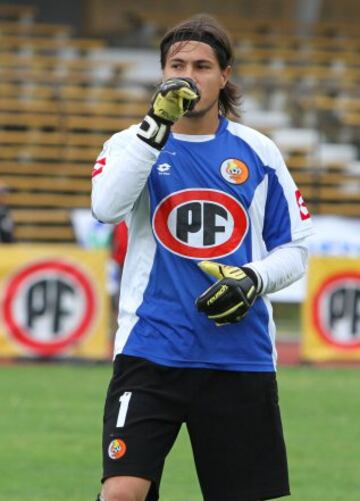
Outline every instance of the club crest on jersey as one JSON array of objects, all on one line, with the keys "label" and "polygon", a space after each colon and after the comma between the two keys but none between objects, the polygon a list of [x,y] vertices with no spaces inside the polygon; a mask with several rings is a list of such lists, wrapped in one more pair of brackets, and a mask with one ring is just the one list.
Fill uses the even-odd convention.
[{"label": "club crest on jersey", "polygon": [[247,212],[241,203],[230,195],[219,190],[203,189],[189,189],[176,192],[164,198],[157,206],[154,211],[152,223],[154,234],[159,243],[171,252],[187,258],[198,259],[219,258],[232,253],[241,245],[248,231],[249,223]]},{"label": "club crest on jersey", "polygon": [[221,174],[224,179],[229,182],[233,184],[242,184],[246,182],[249,176],[249,170],[247,166],[243,161],[236,159],[230,158],[222,162],[220,169]]},{"label": "club crest on jersey", "polygon": [[126,451],[126,445],[124,441],[120,439],[114,439],[109,445],[108,450],[108,454],[111,459],[115,460],[119,459],[125,455]]}]

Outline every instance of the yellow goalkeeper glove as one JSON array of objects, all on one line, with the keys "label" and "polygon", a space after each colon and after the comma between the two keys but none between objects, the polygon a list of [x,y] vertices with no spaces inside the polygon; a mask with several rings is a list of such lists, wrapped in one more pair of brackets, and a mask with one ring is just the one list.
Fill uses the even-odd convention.
[{"label": "yellow goalkeeper glove", "polygon": [[161,149],[165,144],[169,134],[171,125],[180,118],[193,109],[200,98],[200,93],[195,84],[190,78],[172,78],[160,84],[152,99],[151,108],[142,123],[138,132],[138,136],[144,141],[157,149]]},{"label": "yellow goalkeeper glove", "polygon": [[243,318],[254,303],[261,288],[261,279],[253,269],[245,266],[240,268],[211,261],[203,261],[197,264],[206,273],[218,279],[217,282],[210,287],[196,299],[196,305],[199,311],[204,313],[219,326],[224,324],[237,322]]},{"label": "yellow goalkeeper glove", "polygon": [[193,109],[200,97],[199,92],[195,84],[191,79],[183,78],[172,78],[161,84],[158,89],[153,98],[152,105],[153,114],[157,117],[173,123],[183,116],[187,112]]}]

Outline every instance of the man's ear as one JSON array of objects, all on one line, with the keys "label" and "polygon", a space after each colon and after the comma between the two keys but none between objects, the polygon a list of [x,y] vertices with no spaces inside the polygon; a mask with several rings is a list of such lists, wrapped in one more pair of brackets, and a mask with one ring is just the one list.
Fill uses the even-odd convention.
[{"label": "man's ear", "polygon": [[222,88],[221,86],[222,90],[226,85],[230,78],[232,72],[232,68],[229,64],[223,71],[222,69],[221,79],[222,77]]}]

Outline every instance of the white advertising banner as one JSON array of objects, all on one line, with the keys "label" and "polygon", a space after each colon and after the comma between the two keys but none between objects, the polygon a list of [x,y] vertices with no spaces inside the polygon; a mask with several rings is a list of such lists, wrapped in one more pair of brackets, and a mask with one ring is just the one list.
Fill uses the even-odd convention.
[{"label": "white advertising banner", "polygon": [[[356,258],[360,256],[360,218],[349,218],[337,216],[312,216],[314,228],[314,234],[309,240],[309,248],[310,256],[348,257]],[[290,286],[269,296],[273,302],[302,302],[305,296],[306,282],[306,276]]]}]

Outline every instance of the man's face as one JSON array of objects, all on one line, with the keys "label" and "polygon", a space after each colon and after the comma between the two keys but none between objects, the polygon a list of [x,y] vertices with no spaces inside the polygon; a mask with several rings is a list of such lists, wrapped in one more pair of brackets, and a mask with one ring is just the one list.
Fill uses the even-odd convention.
[{"label": "man's face", "polygon": [[188,117],[205,115],[210,110],[214,109],[218,110],[218,102],[220,90],[224,87],[230,75],[231,68],[229,66],[223,70],[220,67],[214,51],[212,47],[202,42],[194,41],[187,41],[185,42],[176,42],[169,49],[163,73],[164,80],[171,78],[185,77],[190,78],[195,82],[201,93],[201,98],[195,107],[194,111],[187,114]]}]

